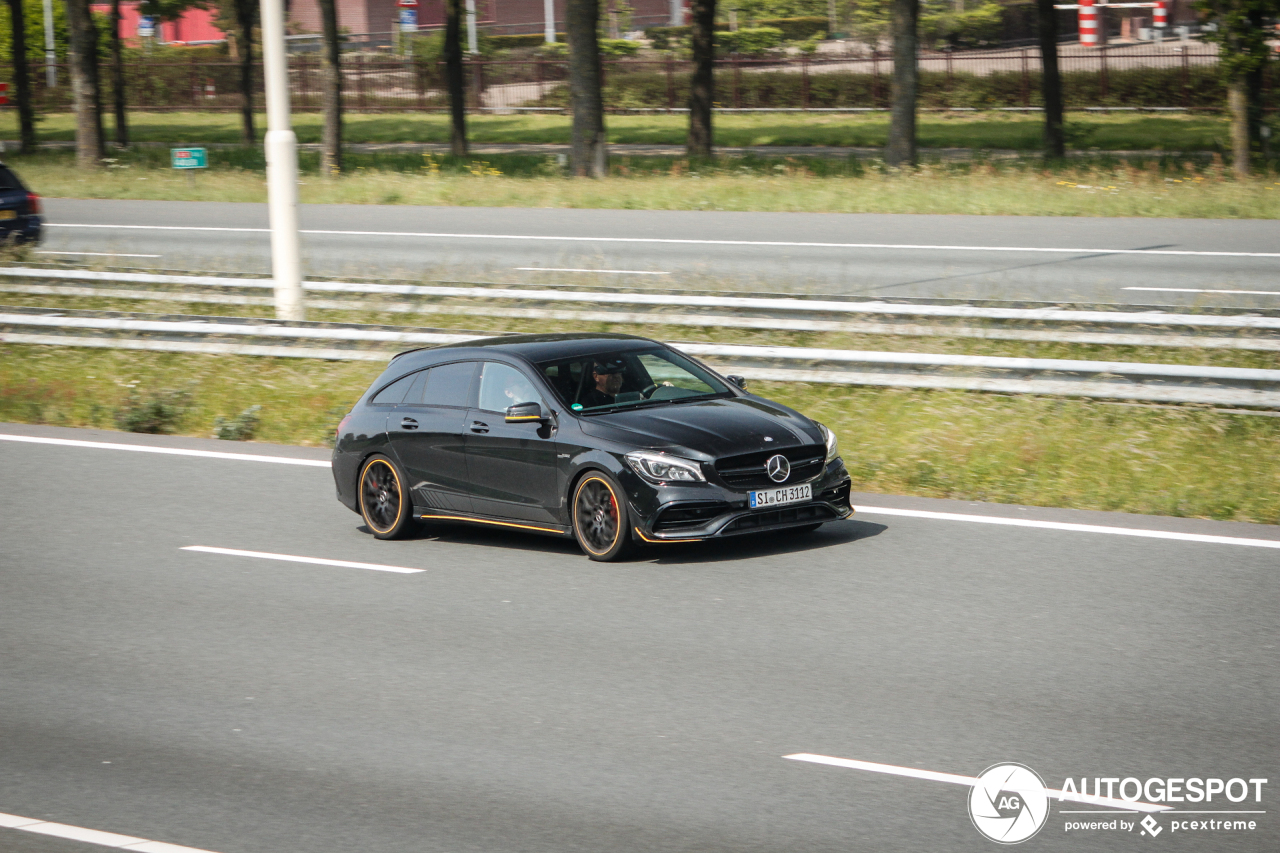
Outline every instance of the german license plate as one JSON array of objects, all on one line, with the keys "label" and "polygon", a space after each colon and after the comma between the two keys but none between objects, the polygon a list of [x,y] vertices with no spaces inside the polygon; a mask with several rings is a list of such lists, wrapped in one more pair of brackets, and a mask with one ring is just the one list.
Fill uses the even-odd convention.
[{"label": "german license plate", "polygon": [[749,492],[749,507],[754,508],[762,508],[812,500],[812,490],[811,483],[774,489]]},{"label": "german license plate", "polygon": [[17,218],[17,212],[13,210],[0,210],[0,220],[9,220]]}]

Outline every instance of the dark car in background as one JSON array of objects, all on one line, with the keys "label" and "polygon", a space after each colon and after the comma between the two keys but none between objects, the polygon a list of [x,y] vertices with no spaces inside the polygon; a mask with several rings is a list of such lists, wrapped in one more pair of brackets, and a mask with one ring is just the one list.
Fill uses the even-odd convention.
[{"label": "dark car in background", "polygon": [[741,377],[725,377],[663,343],[625,335],[563,334],[501,337],[407,352],[396,357],[340,424],[332,462],[338,497],[380,539],[398,538],[419,521],[467,522],[575,537],[585,554],[596,560],[618,559],[633,545],[685,542],[768,531],[805,531],[850,515],[850,481],[831,430],[791,409],[747,392]]},{"label": "dark car in background", "polygon": [[6,244],[39,243],[42,231],[41,205],[39,196],[29,190],[8,166],[0,163],[0,242]]}]

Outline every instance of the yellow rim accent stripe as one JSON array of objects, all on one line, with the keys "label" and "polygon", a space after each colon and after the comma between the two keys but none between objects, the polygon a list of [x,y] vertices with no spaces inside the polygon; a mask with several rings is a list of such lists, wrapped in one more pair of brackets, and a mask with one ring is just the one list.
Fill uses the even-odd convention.
[{"label": "yellow rim accent stripe", "polygon": [[558,533],[564,532],[556,528],[507,522],[463,516],[425,514],[419,517],[423,519],[454,520],[467,522],[498,525],[516,528]]},{"label": "yellow rim accent stripe", "polygon": [[[394,466],[383,459],[374,459],[366,464],[362,472],[359,484],[359,499],[363,518],[370,527],[378,533],[385,533],[395,528],[403,516],[404,506],[404,497],[403,490]],[[378,529],[369,516],[365,506],[363,490],[364,476],[374,464],[382,464],[387,466],[393,475],[400,497],[397,515],[395,521],[388,527],[383,530]]]},{"label": "yellow rim accent stripe", "polygon": [[[621,513],[621,507],[617,497],[609,483],[600,477],[590,476],[580,482],[575,492],[575,496],[572,520],[576,531],[577,525],[577,518],[576,509],[577,499],[585,485],[593,480],[601,482],[608,490],[618,512],[620,521]],[[618,526],[614,539],[607,548],[602,551],[594,551],[580,538],[580,543],[594,554],[605,554],[617,544],[618,538],[621,534],[621,527]]]}]

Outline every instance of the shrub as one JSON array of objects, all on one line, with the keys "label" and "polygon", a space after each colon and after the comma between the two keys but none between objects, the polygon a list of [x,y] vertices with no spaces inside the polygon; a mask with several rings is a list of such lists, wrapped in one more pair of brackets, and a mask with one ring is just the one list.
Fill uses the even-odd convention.
[{"label": "shrub", "polygon": [[151,434],[168,434],[176,432],[182,420],[190,408],[190,397],[187,391],[163,390],[144,395],[133,391],[116,410],[114,417],[116,425],[123,431]]},{"label": "shrub", "polygon": [[228,419],[220,416],[215,418],[214,425],[213,438],[225,440],[244,441],[253,439],[260,421],[261,405],[253,405],[247,408],[234,418]]},{"label": "shrub", "polygon": [[789,41],[803,41],[815,36],[822,38],[826,36],[828,30],[829,22],[826,17],[807,16],[799,17],[768,19],[760,19],[755,22],[756,27],[767,27],[782,30],[783,39]]},{"label": "shrub", "polygon": [[742,28],[736,31],[716,32],[715,37],[717,52],[757,55],[780,46],[783,40],[783,31],[775,27]]},{"label": "shrub", "polygon": [[639,51],[640,43],[624,39],[613,39],[603,38],[598,40],[600,55],[607,59],[611,59],[634,56]]}]

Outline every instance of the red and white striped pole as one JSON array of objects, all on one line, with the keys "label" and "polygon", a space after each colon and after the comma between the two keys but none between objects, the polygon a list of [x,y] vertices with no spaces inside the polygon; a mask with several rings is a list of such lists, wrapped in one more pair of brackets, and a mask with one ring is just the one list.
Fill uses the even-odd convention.
[{"label": "red and white striped pole", "polygon": [[1158,0],[1155,6],[1153,25],[1157,28],[1163,28],[1167,27],[1168,21],[1168,0]]},{"label": "red and white striped pole", "polygon": [[1096,47],[1098,43],[1098,15],[1094,0],[1079,0],[1078,25],[1081,45],[1085,47]]}]

